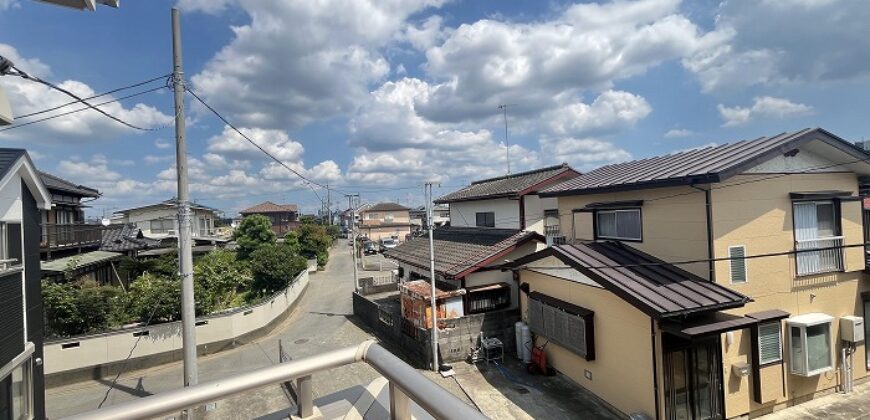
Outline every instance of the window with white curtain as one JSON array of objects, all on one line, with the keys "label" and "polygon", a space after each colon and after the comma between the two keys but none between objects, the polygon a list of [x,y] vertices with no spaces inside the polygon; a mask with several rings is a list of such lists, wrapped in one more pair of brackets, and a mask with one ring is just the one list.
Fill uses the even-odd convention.
[{"label": "window with white curtain", "polygon": [[835,271],[839,271],[843,269],[843,238],[837,235],[839,230],[836,207],[834,202],[830,200],[820,201],[798,202],[793,204],[794,218],[794,228],[797,269],[797,275],[805,275]]},{"label": "window with white curtain", "polygon": [[619,210],[601,210],[596,212],[596,217],[597,237],[605,239],[634,240],[640,241],[642,238],[641,209],[621,209]]}]

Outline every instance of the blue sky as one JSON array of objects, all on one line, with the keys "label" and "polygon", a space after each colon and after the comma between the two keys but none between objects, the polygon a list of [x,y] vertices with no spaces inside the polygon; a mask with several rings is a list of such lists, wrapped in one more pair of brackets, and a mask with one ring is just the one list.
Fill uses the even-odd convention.
[{"label": "blue sky", "polygon": [[[870,9],[860,0],[695,1],[661,0],[587,2],[400,0],[367,1],[125,0],[119,9],[103,7],[92,13],[55,7],[29,0],[0,0],[0,53],[21,68],[86,96],[167,74],[171,69],[169,8],[182,8],[185,72],[192,88],[236,125],[291,167],[342,192],[361,192],[365,201],[394,200],[413,205],[421,204],[424,180],[439,181],[442,194],[476,179],[506,173],[503,119],[496,105],[508,102],[512,171],[566,162],[583,171],[615,162],[819,125],[851,141],[864,138],[870,79]],[[2,146],[28,148],[42,169],[103,191],[90,214],[166,199],[174,195],[172,93],[162,90],[108,105],[103,109],[131,123],[157,130],[145,132],[132,131],[90,110],[0,133]],[[270,162],[200,106],[188,101],[188,132],[192,198],[230,213],[265,200],[297,203],[309,211],[320,206],[315,195],[290,172]],[[7,77],[0,80],[18,116],[68,102],[64,96],[26,81]],[[114,98],[159,86],[161,82],[115,94]]]}]

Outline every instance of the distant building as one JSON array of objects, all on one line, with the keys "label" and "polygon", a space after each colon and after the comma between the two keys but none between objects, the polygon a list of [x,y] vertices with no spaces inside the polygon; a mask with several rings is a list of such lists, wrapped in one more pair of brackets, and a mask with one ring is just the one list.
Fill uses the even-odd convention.
[{"label": "distant building", "polygon": [[299,225],[299,217],[298,206],[295,204],[276,204],[270,201],[268,201],[239,212],[244,218],[253,215],[261,215],[270,219],[273,231],[280,236],[290,231],[297,229]]},{"label": "distant building", "polygon": [[[177,211],[177,200],[171,199],[159,203],[137,207],[120,211],[115,213],[116,217],[112,219],[112,224],[132,224],[139,228],[145,237],[156,239],[160,239],[172,237],[177,237],[178,230]],[[220,218],[220,210],[206,206],[193,203],[190,206],[192,213],[191,217],[192,237],[197,238],[209,238],[214,236],[214,221]]]},{"label": "distant building", "polygon": [[[425,230],[428,225],[427,220],[427,211],[425,206],[421,206],[414,209],[410,210],[410,221],[412,226],[412,230],[419,231]],[[436,228],[444,226],[450,223],[450,210],[448,205],[442,204],[434,205],[433,212],[433,224]]]},{"label": "distant building", "polygon": [[26,151],[21,149],[0,149],[0,322],[0,402],[0,417],[18,419],[45,418],[44,378],[42,365],[43,353],[43,317],[39,254],[40,250],[40,211],[50,211],[52,204],[52,198]]},{"label": "distant building", "polygon": [[393,238],[403,242],[411,231],[409,208],[396,203],[379,203],[365,209],[360,213],[359,230],[359,234],[367,237],[373,241],[379,241],[380,239]]}]

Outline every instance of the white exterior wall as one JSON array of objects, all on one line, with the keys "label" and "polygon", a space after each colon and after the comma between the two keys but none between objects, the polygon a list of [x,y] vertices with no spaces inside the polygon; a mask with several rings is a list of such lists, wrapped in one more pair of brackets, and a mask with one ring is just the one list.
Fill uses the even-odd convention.
[{"label": "white exterior wall", "polygon": [[554,210],[558,211],[558,198],[554,197],[550,197],[542,198],[534,194],[530,194],[523,197],[524,207],[524,216],[526,223],[525,230],[534,231],[540,234],[544,235],[544,210]]},{"label": "white exterior wall", "polygon": [[10,221],[21,222],[23,214],[21,195],[21,186],[22,184],[20,175],[13,173],[10,179],[0,190],[0,220],[5,221]]},{"label": "white exterior wall", "polygon": [[[162,238],[170,235],[166,233],[155,233],[151,232],[151,220],[162,219],[169,219],[173,220],[173,231],[178,232],[178,223],[176,219],[177,211],[174,207],[153,207],[148,208],[132,210],[126,213],[120,220],[121,223],[129,223],[134,224],[142,231],[145,236],[153,238]],[[193,237],[200,237],[200,219],[210,219],[208,225],[208,230],[214,232],[214,222],[217,217],[215,213],[207,210],[197,209],[193,209],[191,222],[193,230]]]},{"label": "white exterior wall", "polygon": [[450,218],[451,226],[470,227],[476,226],[476,213],[481,212],[495,212],[495,228],[520,229],[519,200],[501,199],[491,199],[489,200],[479,200],[450,203]]}]

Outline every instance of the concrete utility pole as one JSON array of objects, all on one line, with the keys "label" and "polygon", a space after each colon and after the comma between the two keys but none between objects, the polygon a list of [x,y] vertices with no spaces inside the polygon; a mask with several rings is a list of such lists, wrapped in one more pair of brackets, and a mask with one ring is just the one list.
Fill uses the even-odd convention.
[{"label": "concrete utility pole", "polygon": [[351,211],[350,227],[352,240],[353,254],[353,271],[355,291],[359,292],[360,288],[358,276],[357,257],[357,250],[355,210],[353,199],[355,197],[359,198],[359,194],[350,194],[346,195]]},{"label": "concrete utility pole", "polygon": [[174,7],[171,12],[172,28],[173,68],[173,80],[175,108],[176,157],[177,178],[178,242],[178,253],[182,286],[182,321],[184,376],[184,386],[192,386],[198,384],[197,349],[195,325],[195,304],[193,276],[191,219],[189,197],[187,153],[185,136],[184,103],[185,88],[184,84],[182,62],[182,52],[179,10]]},{"label": "concrete utility pole", "polygon": [[430,282],[431,286],[430,293],[430,301],[432,324],[431,332],[432,352],[432,367],[433,371],[438,372],[439,368],[438,345],[438,331],[437,316],[436,293],[435,260],[434,248],[433,229],[432,187],[433,183],[426,181],[426,195],[427,221],[429,242],[430,264]]}]

